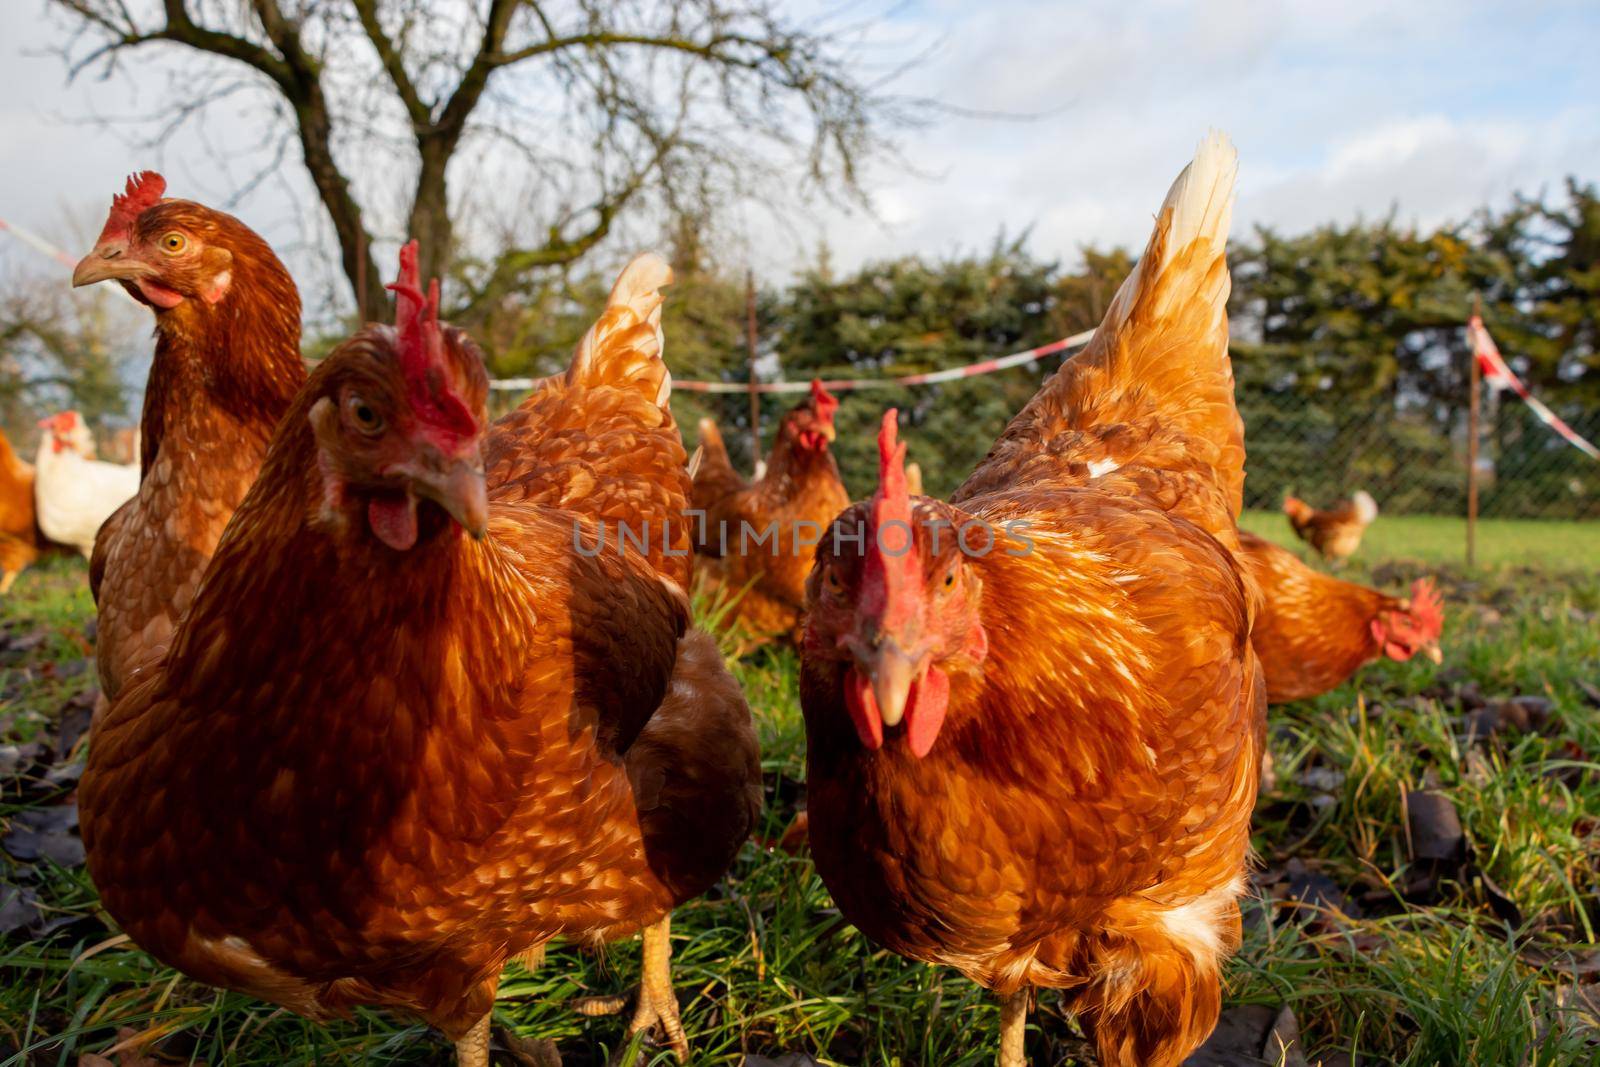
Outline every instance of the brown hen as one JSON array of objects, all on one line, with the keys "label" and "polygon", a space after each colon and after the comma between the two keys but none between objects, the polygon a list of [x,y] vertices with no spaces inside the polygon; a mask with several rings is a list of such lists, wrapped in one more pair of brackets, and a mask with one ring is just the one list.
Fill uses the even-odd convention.
[{"label": "brown hen", "polygon": [[1441,658],[1438,642],[1442,632],[1441,604],[1431,582],[1422,578],[1413,584],[1409,598],[1399,598],[1318,572],[1287,550],[1253,534],[1241,530],[1242,560],[1262,591],[1262,604],[1251,639],[1263,668],[1269,704],[1310,698],[1339,686],[1364,665],[1383,656],[1401,662],[1420,654],[1438,664]]},{"label": "brown hen", "polygon": [[1170,191],[1147,249],[1090,345],[1039,391],[949,503],[908,496],[893,411],[884,419],[877,495],[843,514],[821,546],[811,578],[801,686],[807,731],[809,833],[818,869],[845,916],[877,942],[910,958],[952,966],[1003,997],[1000,1063],[1020,1067],[1029,991],[1038,986],[1062,989],[1109,1067],[1174,1067],[1205,1039],[1220,1013],[1220,962],[1236,945],[1265,708],[1259,667],[1249,644],[1253,595],[1232,551],[1242,483],[1243,441],[1227,354],[1225,242],[1235,167],[1233,148],[1212,138]]},{"label": "brown hen", "polygon": [[155,314],[156,348],[146,388],[140,428],[139,492],[107,519],[95,542],[89,576],[98,609],[97,660],[103,698],[113,700],[136,668],[163,655],[231,515],[255,479],[275,427],[306,376],[300,352],[300,300],[293,280],[266,242],[235,217],[191,201],[164,198],[165,181],[148,170],[128,180],[125,193],[117,196],[95,247],[76,267],[72,281],[77,286],[113,279]]},{"label": "brown hen", "polygon": [[[140,946],[189,974],[323,1019],[367,1003],[418,1015],[456,1041],[462,1064],[484,1067],[498,974],[511,957],[535,958],[555,935],[600,943],[646,928],[646,969],[634,1028],[660,1021],[680,1052],[685,1048],[667,966],[669,910],[719,879],[751,828],[759,803],[759,765],[750,713],[708,636],[689,628],[685,453],[667,407],[657,292],[671,274],[654,256],[630,265],[567,370],[495,427],[485,428],[486,375],[476,348],[463,333],[436,323],[437,287],[426,301],[416,286],[414,244],[403,252],[397,329],[370,325],[320,363],[280,426],[256,484],[234,515],[168,655],[125,688],[98,729],[79,795],[90,869],[108,910]],[[601,548],[603,524],[617,514],[650,521],[659,539],[649,553]]]},{"label": "brown hen", "polygon": [[1286,496],[1283,509],[1297,537],[1308,544],[1327,560],[1337,562],[1345,560],[1358,550],[1365,530],[1377,516],[1378,508],[1372,497],[1364,491],[1358,491],[1350,498],[1327,510],[1320,510],[1293,496]]},{"label": "brown hen", "polygon": [[835,437],[834,416],[839,402],[815,379],[808,396],[782,417],[762,476],[748,484],[734,471],[716,424],[708,418],[700,422],[700,464],[694,476],[693,503],[698,514],[695,549],[702,557],[701,569],[710,589],[737,598],[732,611],[755,638],[795,635],[804,608],[806,577],[810,570],[814,547],[828,525],[850,502],[829,445]]},{"label": "brown hen", "polygon": [[0,432],[0,594],[8,593],[18,575],[39,556],[43,539],[37,527],[34,496],[35,474],[33,466],[19,457],[4,434]]}]

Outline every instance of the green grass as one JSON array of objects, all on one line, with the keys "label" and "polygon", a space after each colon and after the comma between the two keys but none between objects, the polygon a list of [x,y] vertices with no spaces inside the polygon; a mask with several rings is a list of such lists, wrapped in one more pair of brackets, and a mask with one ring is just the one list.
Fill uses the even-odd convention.
[{"label": "green grass", "polygon": [[[1251,905],[1244,948],[1228,970],[1228,1004],[1290,1004],[1314,1062],[1340,1054],[1380,1065],[1596,1063],[1594,990],[1533,956],[1531,947],[1592,946],[1600,912],[1600,725],[1578,682],[1600,683],[1600,580],[1590,568],[1528,570],[1508,548],[1476,575],[1449,567],[1449,520],[1383,519],[1346,576],[1370,580],[1369,560],[1403,557],[1437,572],[1449,603],[1444,665],[1380,663],[1332,694],[1273,712],[1275,781],[1259,800],[1256,837],[1264,899]],[[909,963],[875,948],[838,916],[808,859],[748,843],[725,882],[675,915],[674,978],[698,1064],[739,1064],[744,1054],[808,1053],[824,1064],[967,1067],[994,1062],[998,1011],[990,998],[951,971]],[[82,870],[23,869],[0,856],[6,880],[28,876],[49,916],[62,922],[47,938],[11,937],[0,950],[0,1063],[74,1064],[82,1052],[109,1048],[121,1029],[162,1031],[162,1053],[179,1062],[252,1065],[449,1063],[447,1046],[424,1027],[373,1011],[327,1027],[180,978],[125,943],[88,953],[114,935]],[[26,656],[4,654],[0,675],[0,717],[13,741],[49,735],[59,706],[90,682],[66,667],[82,657],[90,609],[77,562],[26,573],[0,609],[5,635],[44,635]],[[621,943],[598,955],[561,947],[533,974],[514,968],[503,983],[496,1021],[521,1036],[556,1040],[567,1065],[600,1065],[624,1039],[622,1017],[585,1017],[572,1009],[575,997],[624,992],[637,979],[638,948]],[[803,798],[804,748],[792,653],[760,650],[735,665],[759,723],[769,798],[760,837],[777,838]],[[1474,867],[1444,869],[1419,893],[1403,816],[1411,791],[1439,787],[1457,802]],[[1490,696],[1534,694],[1552,702],[1546,729],[1468,745],[1457,722],[1463,686]],[[1075,1028],[1046,993],[1029,1036],[1033,1064],[1084,1063]],[[1360,917],[1293,903],[1282,888],[1292,861],[1333,888]],[[1577,558],[1581,540],[1529,522],[1520,547]],[[1396,585],[1421,567],[1384,564],[1377,574]],[[1497,913],[1481,871],[1521,914]],[[0,805],[0,820],[20,812],[14,791]],[[641,1062],[670,1064],[670,1055],[654,1051]]]},{"label": "green grass", "polygon": [[[1477,561],[1481,566],[1522,565],[1550,567],[1562,570],[1600,570],[1600,522],[1509,519],[1480,519],[1477,530]],[[1466,520],[1450,516],[1382,514],[1365,533],[1357,558],[1368,560],[1414,559],[1433,564],[1465,564]],[[1286,518],[1275,511],[1246,511],[1239,525],[1273,541],[1292,547],[1298,545]]]}]

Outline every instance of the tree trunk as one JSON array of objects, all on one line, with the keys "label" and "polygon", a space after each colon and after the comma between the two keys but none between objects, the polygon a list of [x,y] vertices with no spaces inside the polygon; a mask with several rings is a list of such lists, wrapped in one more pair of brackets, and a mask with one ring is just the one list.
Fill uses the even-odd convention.
[{"label": "tree trunk", "polygon": [[331,125],[320,86],[313,84],[295,107],[298,129],[306,166],[333,223],[340,246],[343,269],[351,285],[352,293],[364,320],[371,321],[387,318],[388,297],[381,274],[372,256],[369,237],[364,226],[361,209],[350,192],[348,182],[331,156]]},{"label": "tree trunk", "polygon": [[419,240],[419,273],[425,283],[434,277],[442,280],[452,257],[453,230],[449,212],[446,170],[456,142],[456,137],[431,133],[419,137],[418,145],[421,164],[415,197],[409,218],[407,238]]}]

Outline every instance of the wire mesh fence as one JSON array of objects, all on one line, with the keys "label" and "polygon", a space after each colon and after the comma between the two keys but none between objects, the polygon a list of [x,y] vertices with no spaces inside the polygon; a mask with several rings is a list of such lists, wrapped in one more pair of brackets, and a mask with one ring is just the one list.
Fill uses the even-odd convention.
[{"label": "wire mesh fence", "polygon": [[[1348,399],[1323,401],[1297,393],[1242,393],[1238,400],[1246,428],[1247,461],[1246,508],[1276,511],[1287,493],[1324,507],[1361,489],[1371,494],[1385,513],[1464,516],[1467,510],[1467,412],[1428,405],[1354,403]],[[1485,390],[1481,417],[1478,467],[1479,513],[1485,517],[1578,520],[1600,520],[1600,463],[1557,436],[1514,396]],[[1600,410],[1562,412],[1574,430],[1589,440],[1600,440]]]}]

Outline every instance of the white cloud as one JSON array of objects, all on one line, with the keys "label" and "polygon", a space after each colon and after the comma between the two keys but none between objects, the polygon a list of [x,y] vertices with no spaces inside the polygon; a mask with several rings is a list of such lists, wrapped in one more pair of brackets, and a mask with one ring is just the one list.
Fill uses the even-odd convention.
[{"label": "white cloud", "polygon": [[[1395,205],[1402,219],[1431,223],[1561,181],[1567,173],[1600,177],[1600,72],[1587,52],[1600,29],[1600,10],[1583,3],[1413,3],[1234,0],[1165,0],[1159,3],[932,0],[893,9],[879,37],[909,48],[936,38],[943,43],[895,88],[962,107],[1037,114],[1030,122],[952,118],[906,136],[903,150],[916,171],[884,163],[870,170],[879,220],[830,208],[803,210],[781,226],[753,207],[736,215],[757,271],[772,281],[807,260],[824,237],[841,268],[878,257],[984,248],[997,232],[1031,229],[1037,253],[1071,259],[1081,244],[1140,243],[1168,184],[1210,126],[1228,131],[1240,148],[1242,163],[1236,228],[1259,222],[1294,231],[1330,219],[1382,216]],[[57,121],[100,105],[137,106],[124,83],[66,85],[59,61],[44,56],[0,64],[0,215],[39,228],[57,227],[65,208],[94,216],[129,168],[165,162],[173,183],[198,196],[226,193],[230,179],[211,168],[197,135],[183,135],[155,162],[104,131]],[[238,210],[275,242],[294,243],[303,232],[286,189],[271,184],[248,196]],[[0,36],[34,53],[55,37],[10,3],[0,17]],[[298,274],[327,278],[333,257],[325,248],[301,248],[288,257]],[[146,79],[143,105],[153,103],[158,82]]]}]

